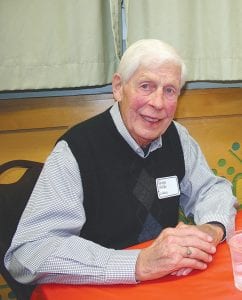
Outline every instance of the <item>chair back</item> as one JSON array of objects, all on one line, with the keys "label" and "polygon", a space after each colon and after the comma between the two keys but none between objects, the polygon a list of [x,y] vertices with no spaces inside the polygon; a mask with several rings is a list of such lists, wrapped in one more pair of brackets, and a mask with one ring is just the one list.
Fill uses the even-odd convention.
[{"label": "chair back", "polygon": [[13,278],[4,265],[4,256],[10,245],[13,237],[18,225],[19,220],[35,185],[43,166],[43,163],[26,160],[13,160],[0,165],[0,175],[13,168],[24,168],[26,170],[19,180],[13,183],[0,183],[0,272],[9,286],[15,294],[18,300],[28,300],[34,287],[33,285],[25,285],[18,282]]}]

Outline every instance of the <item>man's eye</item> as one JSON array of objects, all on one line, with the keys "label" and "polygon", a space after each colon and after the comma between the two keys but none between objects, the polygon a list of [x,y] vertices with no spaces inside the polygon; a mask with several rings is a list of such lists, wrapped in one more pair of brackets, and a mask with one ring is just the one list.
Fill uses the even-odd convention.
[{"label": "man's eye", "polygon": [[178,97],[179,96],[179,92],[176,88],[172,86],[167,86],[169,87],[165,87],[164,90],[164,94],[169,98],[173,100],[174,99]]},{"label": "man's eye", "polygon": [[165,92],[170,95],[175,95],[176,93],[176,89],[171,87],[167,87],[166,89],[165,87]]},{"label": "man's eye", "polygon": [[144,90],[149,90],[150,89],[150,85],[147,83],[145,83],[141,85],[141,88]]}]

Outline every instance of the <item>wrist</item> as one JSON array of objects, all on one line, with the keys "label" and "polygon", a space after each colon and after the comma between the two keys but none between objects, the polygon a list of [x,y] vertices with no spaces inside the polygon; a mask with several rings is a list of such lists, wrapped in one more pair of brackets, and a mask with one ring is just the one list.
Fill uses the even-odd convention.
[{"label": "wrist", "polygon": [[214,229],[216,229],[218,238],[218,242],[222,242],[225,239],[226,235],[226,230],[225,226],[221,223],[216,221],[212,221],[205,224],[207,224],[213,226]]}]

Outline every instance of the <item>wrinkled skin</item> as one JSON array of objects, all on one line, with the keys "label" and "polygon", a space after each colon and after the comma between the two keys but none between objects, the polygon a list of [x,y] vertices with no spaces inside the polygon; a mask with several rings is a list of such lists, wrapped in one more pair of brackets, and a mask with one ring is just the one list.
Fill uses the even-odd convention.
[{"label": "wrinkled skin", "polygon": [[[213,255],[216,251],[216,247],[221,240],[223,235],[223,230],[219,227],[215,225],[206,224],[195,226],[197,225],[187,225],[179,223],[176,228],[168,228],[162,231],[158,238],[153,242],[151,246],[141,250],[136,266],[136,279],[139,281],[154,279],[162,277],[169,274],[180,276],[181,275],[188,275],[193,269],[202,270],[206,269],[208,264],[212,261]],[[190,250],[191,254],[187,256],[187,246]]]},{"label": "wrinkled skin", "polygon": [[180,67],[170,63],[167,63],[161,66],[156,66],[148,69],[141,66],[127,82],[123,82],[121,76],[116,73],[113,78],[113,90],[114,98],[118,101],[122,118],[130,134],[141,147],[146,146],[158,137],[164,133],[172,121],[173,120],[177,105],[177,100],[180,93],[180,78],[181,74]]}]

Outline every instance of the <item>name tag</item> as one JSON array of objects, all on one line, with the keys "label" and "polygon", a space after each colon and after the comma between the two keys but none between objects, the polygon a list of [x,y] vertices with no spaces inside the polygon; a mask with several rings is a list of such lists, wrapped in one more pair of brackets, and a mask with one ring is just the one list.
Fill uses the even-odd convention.
[{"label": "name tag", "polygon": [[161,199],[175,196],[180,195],[180,191],[179,187],[178,180],[177,176],[172,176],[168,177],[158,178],[156,180],[157,194],[159,199]]}]

